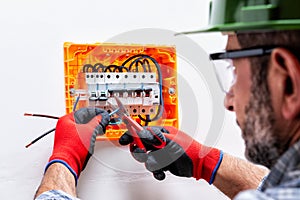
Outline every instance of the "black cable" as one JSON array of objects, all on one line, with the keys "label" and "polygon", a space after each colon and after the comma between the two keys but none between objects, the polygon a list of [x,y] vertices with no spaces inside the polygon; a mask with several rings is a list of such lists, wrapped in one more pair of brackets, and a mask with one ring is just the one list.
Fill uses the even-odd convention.
[{"label": "black cable", "polygon": [[104,65],[100,63],[96,63],[93,67],[93,71],[95,72],[99,72],[100,67],[102,69],[101,72],[102,72],[105,70],[105,66]]},{"label": "black cable", "polygon": [[123,66],[118,66],[118,68],[115,68],[113,72],[116,72],[118,69],[118,72],[123,72],[123,70],[124,68],[126,72],[130,71],[128,70],[129,69]]},{"label": "black cable", "polygon": [[[104,71],[105,72],[107,72],[109,69],[109,72],[114,72],[112,71],[120,66],[114,65],[110,65],[106,67]],[[113,68],[112,70],[110,69]]]},{"label": "black cable", "polygon": [[119,66],[119,72],[123,72],[123,70],[124,68],[126,72],[129,72],[129,69],[123,66]]},{"label": "black cable", "polygon": [[159,105],[158,108],[156,115],[152,118],[146,119],[148,118],[143,118],[143,116],[142,115],[138,115],[139,119],[145,122],[150,122],[158,120],[162,115],[162,109],[160,109],[164,106],[163,105]]},{"label": "black cable", "polygon": [[[162,95],[162,75],[160,67],[158,63],[155,59],[150,56],[142,54],[138,54],[136,55],[131,57],[124,61],[122,64],[124,66],[129,62],[136,58],[130,65],[134,65],[132,64],[135,63],[141,60],[142,59],[147,59],[151,60],[154,64],[157,70],[159,82],[160,88],[160,104],[158,108],[158,110],[156,114],[153,118],[150,119],[144,118],[140,115],[137,116],[141,119],[141,120],[145,122],[149,122],[157,120],[162,116],[162,110],[164,103]],[[129,68],[130,70],[130,67]]]},{"label": "black cable", "polygon": [[136,70],[136,72],[140,71],[138,69],[140,65],[143,69],[145,73],[146,71],[147,73],[147,70],[143,64],[143,62],[138,59],[137,59],[131,63],[129,67],[129,71],[131,71],[133,65],[135,64]]},{"label": "black cable", "polygon": [[91,68],[93,72],[94,66],[90,64],[85,64],[83,67],[83,71],[84,73],[88,72],[89,68]]},{"label": "black cable", "polygon": [[150,121],[150,115],[146,115],[146,119],[145,124],[144,126],[148,126]]},{"label": "black cable", "polygon": [[143,54],[138,54],[130,57],[122,63],[122,66],[125,66],[127,63],[135,58],[140,57],[150,57],[150,56]]},{"label": "black cable", "polygon": [[147,63],[148,71],[149,72],[151,72],[151,69],[149,61],[146,59],[143,60],[143,63],[144,67]]},{"label": "black cable", "polygon": [[50,130],[41,135],[35,139],[25,146],[27,148],[38,141],[39,140],[52,132],[55,131],[55,128],[54,128]]},{"label": "black cable", "polygon": [[41,117],[55,119],[59,119],[59,117],[54,116],[50,115],[38,114],[24,113],[24,116],[28,116]]}]

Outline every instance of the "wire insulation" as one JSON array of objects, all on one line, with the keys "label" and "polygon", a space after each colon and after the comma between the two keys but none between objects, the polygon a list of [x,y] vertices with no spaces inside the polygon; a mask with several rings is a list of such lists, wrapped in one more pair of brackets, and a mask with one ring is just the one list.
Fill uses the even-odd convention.
[{"label": "wire insulation", "polygon": [[24,113],[24,116],[30,116],[39,117],[48,118],[55,119],[59,119],[59,117],[49,115],[39,114]]},{"label": "wire insulation", "polygon": [[27,148],[38,141],[39,140],[52,132],[55,131],[55,128],[52,129],[44,133],[35,139],[25,146]]}]

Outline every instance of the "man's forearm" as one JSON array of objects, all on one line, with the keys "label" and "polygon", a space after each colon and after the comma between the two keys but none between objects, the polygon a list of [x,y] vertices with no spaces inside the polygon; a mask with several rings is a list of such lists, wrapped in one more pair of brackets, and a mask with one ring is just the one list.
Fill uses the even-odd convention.
[{"label": "man's forearm", "polygon": [[48,168],[36,193],[35,198],[37,197],[44,192],[51,190],[61,190],[75,197],[76,197],[76,191],[75,180],[73,174],[63,165],[59,163],[54,163]]},{"label": "man's forearm", "polygon": [[249,189],[256,189],[263,178],[268,174],[268,170],[255,165],[247,161],[236,158],[225,153],[224,156],[213,183],[216,187],[229,197],[232,198],[241,191]]}]

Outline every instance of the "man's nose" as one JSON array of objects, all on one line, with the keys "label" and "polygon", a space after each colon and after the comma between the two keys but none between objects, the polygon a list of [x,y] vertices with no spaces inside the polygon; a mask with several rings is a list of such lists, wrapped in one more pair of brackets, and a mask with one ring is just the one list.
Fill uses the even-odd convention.
[{"label": "man's nose", "polygon": [[230,111],[234,111],[234,106],[233,101],[234,103],[234,97],[233,88],[231,87],[229,91],[230,92],[227,92],[225,97],[224,100],[224,105],[226,109]]}]

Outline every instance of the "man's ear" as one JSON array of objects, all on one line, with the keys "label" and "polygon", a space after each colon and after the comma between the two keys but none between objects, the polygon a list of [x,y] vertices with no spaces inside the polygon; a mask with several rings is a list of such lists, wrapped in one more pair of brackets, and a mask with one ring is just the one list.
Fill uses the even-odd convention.
[{"label": "man's ear", "polygon": [[282,99],[281,103],[281,113],[285,119],[292,119],[300,116],[300,63],[296,56],[286,49],[282,48],[277,48],[272,51],[271,58],[271,67],[276,70],[276,72],[280,76],[278,84],[280,84],[281,90]]}]

